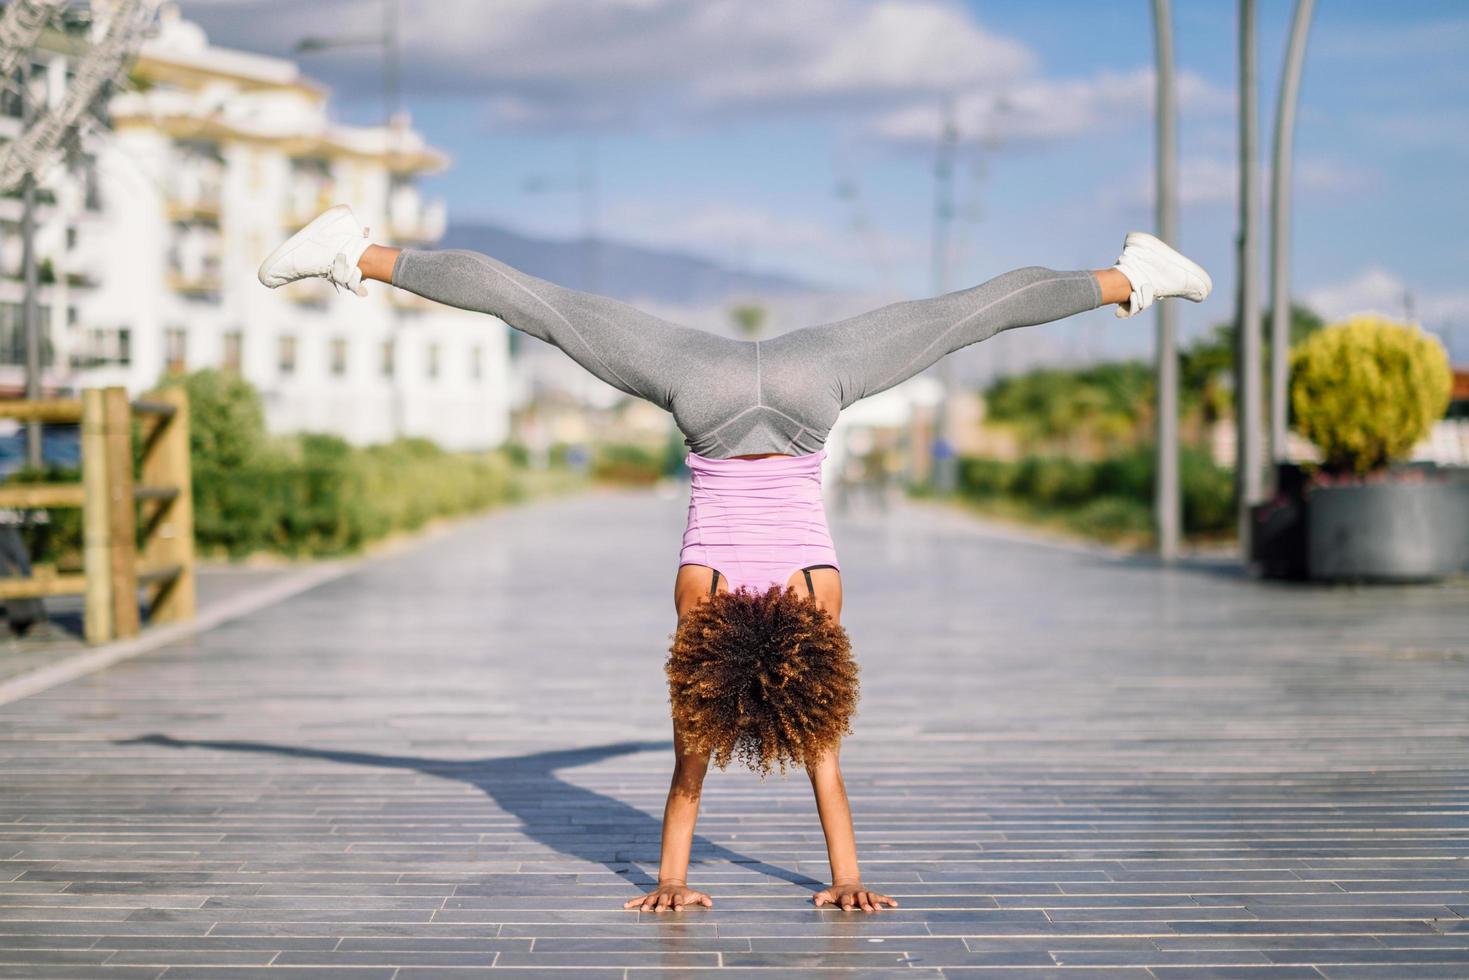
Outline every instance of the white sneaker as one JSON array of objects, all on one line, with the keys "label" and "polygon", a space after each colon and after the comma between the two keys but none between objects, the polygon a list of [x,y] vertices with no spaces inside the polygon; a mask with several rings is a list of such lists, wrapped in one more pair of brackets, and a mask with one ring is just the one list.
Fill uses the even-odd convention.
[{"label": "white sneaker", "polygon": [[1121,318],[1130,317],[1149,307],[1157,299],[1177,296],[1199,303],[1212,292],[1212,280],[1204,269],[1153,235],[1142,232],[1132,232],[1126,236],[1124,249],[1115,266],[1133,285],[1127,305],[1118,305],[1115,315]]},{"label": "white sneaker", "polygon": [[258,277],[261,283],[271,289],[290,282],[309,277],[324,277],[335,286],[346,287],[361,297],[367,295],[357,263],[371,242],[368,236],[368,229],[359,224],[347,205],[337,205],[326,210],[294,234],[264,260],[259,268]]}]

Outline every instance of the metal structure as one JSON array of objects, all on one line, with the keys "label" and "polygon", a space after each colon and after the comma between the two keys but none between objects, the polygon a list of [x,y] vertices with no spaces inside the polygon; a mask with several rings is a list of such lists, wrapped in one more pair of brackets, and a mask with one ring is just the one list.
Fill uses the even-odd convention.
[{"label": "metal structure", "polygon": [[1271,303],[1272,309],[1270,375],[1270,458],[1273,463],[1287,460],[1288,355],[1291,327],[1290,269],[1291,230],[1290,226],[1292,161],[1296,110],[1309,29],[1315,0],[1297,0],[1281,81],[1275,122],[1271,201]]},{"label": "metal structure", "polygon": [[[1156,469],[1154,517],[1160,559],[1171,562],[1177,558],[1180,540],[1181,508],[1178,468],[1178,419],[1179,391],[1175,303],[1155,303],[1157,328],[1156,351],[1157,392],[1156,397]],[[1171,245],[1177,245],[1177,110],[1170,0],[1153,0],[1156,58],[1156,174],[1155,204],[1158,235]]]},{"label": "metal structure", "polygon": [[53,17],[62,7],[64,0],[11,0],[0,14],[0,80],[9,85],[13,75]]},{"label": "metal structure", "polygon": [[[22,129],[18,136],[0,148],[0,193],[19,189],[22,200],[22,273],[24,285],[22,317],[26,346],[26,398],[37,399],[41,394],[41,337],[38,300],[39,280],[34,239],[37,183],[62,155],[59,150],[78,139],[79,132],[92,118],[93,108],[111,85],[117,82],[153,21],[159,0],[94,0],[90,7],[94,25],[101,28],[75,58],[75,67],[60,99],[37,98],[33,90],[30,54],[44,32],[67,7],[65,0],[11,0],[0,16],[0,84],[13,91],[22,108]],[[27,463],[37,469],[43,463],[41,422],[33,419],[26,426]]]},{"label": "metal structure", "polygon": [[[946,106],[943,127],[936,150],[934,166],[934,193],[931,250],[932,291],[935,296],[949,292],[951,267],[950,245],[951,231],[955,211],[953,177],[958,131],[954,118],[954,109],[951,103]],[[942,494],[952,493],[957,488],[957,461],[954,457],[949,421],[951,402],[955,385],[954,358],[946,357],[939,361],[938,374],[942,389],[942,397],[936,409],[930,451],[932,470],[930,477],[934,490]]]},{"label": "metal structure", "polygon": [[[93,22],[103,25],[100,37],[95,37],[78,58],[75,70],[58,105],[43,107],[18,137],[0,149],[0,192],[13,190],[28,176],[38,179],[57,158],[56,151],[65,139],[75,134],[104,90],[118,80],[153,20],[158,0],[97,0],[92,4]],[[16,12],[14,37],[31,39],[26,49],[6,49],[0,57],[0,68],[9,60],[23,60],[51,14],[59,10],[59,5],[31,0],[20,0],[12,6],[28,8]],[[22,100],[31,100],[28,83],[18,87]],[[30,32],[38,17],[42,26]],[[7,22],[12,8],[6,7]]]},{"label": "metal structure", "polygon": [[1242,555],[1249,556],[1251,548],[1251,506],[1263,499],[1261,435],[1262,394],[1261,331],[1258,286],[1258,124],[1256,56],[1256,0],[1239,0],[1239,172],[1238,307],[1235,353],[1235,388],[1237,443],[1235,480],[1238,508],[1238,529]]}]

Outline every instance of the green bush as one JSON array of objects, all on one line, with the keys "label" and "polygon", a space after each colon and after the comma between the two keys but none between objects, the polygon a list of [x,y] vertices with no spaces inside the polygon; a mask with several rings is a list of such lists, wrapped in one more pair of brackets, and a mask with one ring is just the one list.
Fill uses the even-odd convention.
[{"label": "green bush", "polygon": [[336,435],[317,433],[268,437],[259,396],[251,385],[223,371],[205,370],[168,379],[164,383],[184,385],[190,396],[192,469],[196,536],[200,549],[237,556],[266,551],[300,557],[345,554],[394,532],[417,530],[433,519],[466,513],[516,499],[522,494],[514,452],[450,453],[426,439],[407,438],[383,445],[356,448]]},{"label": "green bush", "polygon": [[961,457],[958,466],[958,482],[961,495],[976,497],[989,497],[1013,493],[1017,465],[1008,461],[977,457]]},{"label": "green bush", "polygon": [[666,456],[663,448],[649,448],[632,444],[607,444],[596,447],[592,462],[592,473],[597,479],[611,482],[638,485],[655,483],[665,472]]},{"label": "green bush", "polygon": [[1096,468],[1089,462],[1063,457],[1041,456],[1029,456],[1020,461],[1010,492],[1029,497],[1032,501],[1055,506],[1073,506],[1085,503],[1095,496]]},{"label": "green bush", "polygon": [[249,465],[265,449],[267,438],[262,402],[254,387],[234,374],[214,369],[204,369],[194,372],[166,377],[162,384],[182,386],[188,396],[190,412],[190,449],[193,460],[206,460],[224,466]]},{"label": "green bush", "polygon": [[[1038,513],[1053,513],[1082,528],[1112,534],[1150,529],[1155,481],[1154,449],[1146,445],[1097,462],[1031,455],[1014,462],[973,457],[959,460],[959,494],[975,500],[1011,499]],[[1183,530],[1188,533],[1213,533],[1232,529],[1235,520],[1233,471],[1216,466],[1205,452],[1187,448],[1180,450],[1179,469]]]},{"label": "green bush", "polygon": [[1096,490],[1098,494],[1148,501],[1152,500],[1154,493],[1155,455],[1153,446],[1143,445],[1095,463],[1097,469]]},{"label": "green bush", "polygon": [[1199,450],[1185,449],[1180,452],[1179,473],[1183,531],[1187,533],[1217,533],[1233,529],[1236,524],[1236,508],[1233,470],[1217,466],[1207,454]]},{"label": "green bush", "polygon": [[1291,404],[1296,428],[1321,449],[1327,469],[1364,474],[1405,456],[1447,409],[1452,385],[1451,369],[1441,341],[1418,328],[1373,316],[1361,316],[1325,328],[1309,336],[1292,353]]},{"label": "green bush", "polygon": [[1070,515],[1069,523],[1079,528],[1109,536],[1128,534],[1147,534],[1152,528],[1151,508],[1146,504],[1133,499],[1114,496],[1103,496],[1092,500],[1075,509]]}]

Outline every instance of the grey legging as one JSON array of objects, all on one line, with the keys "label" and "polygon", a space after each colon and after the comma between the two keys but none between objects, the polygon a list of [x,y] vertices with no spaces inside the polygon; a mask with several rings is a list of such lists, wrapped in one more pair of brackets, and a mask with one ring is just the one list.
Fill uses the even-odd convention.
[{"label": "grey legging", "polygon": [[693,452],[712,458],[769,453],[806,454],[820,450],[841,409],[912,377],[947,354],[1011,328],[1053,321],[1101,306],[1100,286],[1090,272],[1059,272],[1035,266],[1008,272],[976,287],[929,299],[896,303],[840,322],[798,329],[764,341],[743,341],[669,323],[615,300],[562,288],[472,251],[402,251],[394,264],[393,285],[453,307],[496,315],[512,327],[554,345],[602,381],[670,411]]}]

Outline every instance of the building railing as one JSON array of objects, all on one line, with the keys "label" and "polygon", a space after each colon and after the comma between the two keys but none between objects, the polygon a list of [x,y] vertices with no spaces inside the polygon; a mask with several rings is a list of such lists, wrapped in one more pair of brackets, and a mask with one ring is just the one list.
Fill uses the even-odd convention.
[{"label": "building railing", "polygon": [[[82,482],[0,486],[0,507],[23,509],[80,508],[83,514],[83,573],[63,574],[50,567],[37,567],[29,578],[0,578],[0,600],[74,594],[85,596],[84,631],[88,644],[135,636],[140,632],[139,588],[147,589],[147,618],[154,623],[185,620],[195,615],[193,512],[190,478],[188,399],[182,389],[167,388],[130,403],[123,387],[85,389],[80,399],[0,401],[0,419],[81,424]],[[134,482],[132,431],[135,418],[141,426],[142,458],[140,481]]]}]

